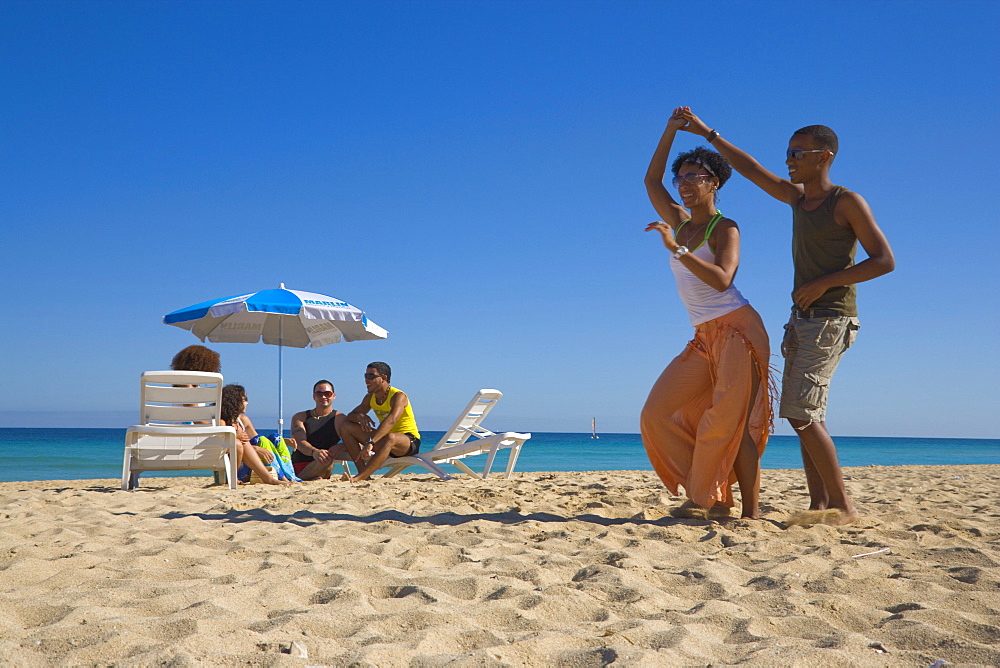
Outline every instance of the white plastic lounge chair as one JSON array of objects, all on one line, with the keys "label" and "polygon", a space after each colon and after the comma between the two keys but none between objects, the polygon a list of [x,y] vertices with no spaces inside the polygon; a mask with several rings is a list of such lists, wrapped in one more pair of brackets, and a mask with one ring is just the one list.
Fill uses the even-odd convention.
[{"label": "white plastic lounge chair", "polygon": [[[442,479],[449,480],[454,478],[441,468],[441,464],[452,464],[474,478],[487,479],[497,452],[505,447],[510,449],[505,478],[510,478],[522,445],[532,437],[530,433],[508,432],[497,434],[482,427],[481,422],[503,395],[500,391],[493,389],[481,389],[463,411],[457,420],[432,449],[412,456],[390,457],[383,466],[392,468],[384,477],[394,476],[409,466],[419,465],[438,475]],[[487,458],[481,475],[472,470],[462,459],[485,454]]]},{"label": "white plastic lounge chair", "polygon": [[207,469],[225,473],[229,488],[236,489],[237,444],[235,428],[221,425],[222,374],[216,373],[177,371],[150,371],[141,375],[141,424],[129,427],[126,434],[122,480],[122,490],[137,488],[140,473],[150,471],[190,470]]}]

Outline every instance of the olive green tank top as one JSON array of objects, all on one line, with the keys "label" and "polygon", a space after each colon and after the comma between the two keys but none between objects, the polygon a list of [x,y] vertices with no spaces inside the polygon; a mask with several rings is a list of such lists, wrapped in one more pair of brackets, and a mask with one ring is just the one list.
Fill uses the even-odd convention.
[{"label": "olive green tank top", "polygon": [[[815,279],[853,266],[857,243],[856,236],[851,228],[838,225],[835,221],[834,212],[837,201],[848,189],[838,185],[813,212],[802,209],[802,197],[793,207],[793,226],[792,249],[794,269],[794,285],[795,289]],[[850,317],[857,317],[856,286],[852,285],[830,288],[808,308],[813,309],[831,309]]]}]

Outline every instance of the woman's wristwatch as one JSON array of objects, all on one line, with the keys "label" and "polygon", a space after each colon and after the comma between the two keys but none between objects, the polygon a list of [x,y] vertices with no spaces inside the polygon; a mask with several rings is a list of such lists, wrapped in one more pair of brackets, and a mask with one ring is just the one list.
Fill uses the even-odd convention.
[{"label": "woman's wristwatch", "polygon": [[685,246],[679,246],[673,253],[675,258],[679,259],[686,254],[689,253],[689,249]]}]

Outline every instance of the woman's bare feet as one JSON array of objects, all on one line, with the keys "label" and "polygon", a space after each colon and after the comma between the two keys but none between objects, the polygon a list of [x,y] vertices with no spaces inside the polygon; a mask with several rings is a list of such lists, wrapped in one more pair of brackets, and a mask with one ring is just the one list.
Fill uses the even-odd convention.
[{"label": "woman's bare feet", "polygon": [[670,515],[675,518],[696,519],[708,520],[708,509],[701,507],[688,498],[682,505],[670,510]]},{"label": "woman's bare feet", "polygon": [[708,519],[723,519],[731,516],[731,507],[725,505],[721,503],[717,503],[708,510]]},{"label": "woman's bare feet", "polygon": [[263,480],[264,483],[270,485],[288,485],[292,484],[292,481],[275,478],[274,476],[268,476],[268,480]]}]

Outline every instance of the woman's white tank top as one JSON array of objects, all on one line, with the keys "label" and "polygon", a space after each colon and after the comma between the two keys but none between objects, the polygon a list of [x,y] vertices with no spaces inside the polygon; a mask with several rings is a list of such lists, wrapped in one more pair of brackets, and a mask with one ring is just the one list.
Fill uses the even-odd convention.
[{"label": "woman's white tank top", "polygon": [[[696,276],[675,257],[670,256],[670,265],[675,277],[679,296],[686,306],[692,326],[697,326],[733,311],[749,303],[739,291],[733,282],[724,292],[717,291]],[[702,243],[690,253],[709,263],[715,263],[715,255],[707,241],[715,225],[711,223],[706,230],[706,236]]]}]

